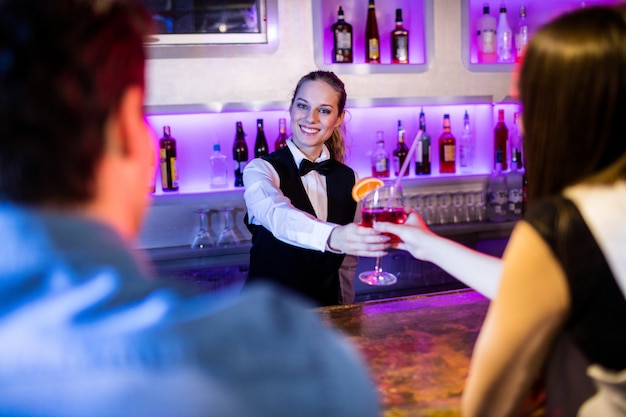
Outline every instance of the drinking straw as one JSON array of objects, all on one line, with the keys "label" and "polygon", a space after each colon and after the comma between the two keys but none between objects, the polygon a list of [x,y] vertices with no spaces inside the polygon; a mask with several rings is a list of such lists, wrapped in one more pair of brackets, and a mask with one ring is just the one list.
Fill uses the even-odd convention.
[{"label": "drinking straw", "polygon": [[401,183],[401,181],[407,168],[414,153],[418,143],[421,139],[423,132],[419,129],[411,146],[401,167],[391,193],[387,199],[386,208],[390,208],[392,199],[393,199],[397,190]]}]

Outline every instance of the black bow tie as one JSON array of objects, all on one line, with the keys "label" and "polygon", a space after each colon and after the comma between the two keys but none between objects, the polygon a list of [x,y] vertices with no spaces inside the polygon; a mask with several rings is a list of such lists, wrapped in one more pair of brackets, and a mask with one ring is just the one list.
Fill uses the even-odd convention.
[{"label": "black bow tie", "polygon": [[303,159],[300,164],[299,169],[299,176],[303,176],[310,172],[310,171],[315,170],[319,172],[320,174],[325,175],[329,173],[331,169],[331,165],[330,164],[331,160],[327,160],[317,163],[312,162],[307,159]]}]

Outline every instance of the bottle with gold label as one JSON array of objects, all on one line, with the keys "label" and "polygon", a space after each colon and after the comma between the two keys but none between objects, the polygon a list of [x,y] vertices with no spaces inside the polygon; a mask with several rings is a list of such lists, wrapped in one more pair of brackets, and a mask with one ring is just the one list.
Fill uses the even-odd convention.
[{"label": "bottle with gold label", "polygon": [[179,187],[178,182],[178,175],[176,166],[177,160],[176,140],[171,135],[171,130],[170,126],[164,126],[163,131],[163,137],[159,140],[160,156],[161,179],[162,189],[164,191],[178,191]]},{"label": "bottle with gold label", "polygon": [[440,163],[439,170],[440,173],[456,173],[456,138],[451,134],[450,118],[449,114],[445,114],[443,121],[443,131],[439,139],[439,159]]},{"label": "bottle with gold label", "polygon": [[376,15],[375,4],[374,0],[369,0],[366,25],[365,42],[365,63],[380,63],[380,42],[378,29]]}]

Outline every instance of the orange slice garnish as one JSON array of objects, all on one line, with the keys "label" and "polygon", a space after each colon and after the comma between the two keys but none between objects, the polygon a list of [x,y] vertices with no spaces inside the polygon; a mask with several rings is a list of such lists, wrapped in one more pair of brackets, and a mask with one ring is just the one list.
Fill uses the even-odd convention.
[{"label": "orange slice garnish", "polygon": [[375,177],[366,177],[356,182],[352,189],[352,198],[357,202],[361,201],[366,194],[379,188],[384,186],[384,182],[380,179]]}]

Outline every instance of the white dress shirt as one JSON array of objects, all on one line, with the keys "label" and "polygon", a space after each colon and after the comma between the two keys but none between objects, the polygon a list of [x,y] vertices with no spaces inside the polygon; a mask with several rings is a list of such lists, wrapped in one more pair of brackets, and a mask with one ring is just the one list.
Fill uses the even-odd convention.
[{"label": "white dress shirt", "polygon": [[[338,224],[327,222],[328,208],[326,182],[326,178],[316,171],[312,171],[301,177],[303,185],[318,218],[294,207],[289,199],[281,192],[279,175],[270,163],[260,158],[255,158],[245,167],[243,177],[245,186],[244,197],[248,211],[249,223],[257,225],[261,225],[270,230],[276,238],[288,244],[308,249],[334,252],[326,245],[332,230]],[[290,138],[286,143],[293,156],[297,167],[306,156],[296,146]],[[321,162],[330,159],[329,151],[324,144],[322,154],[314,162]]]}]

